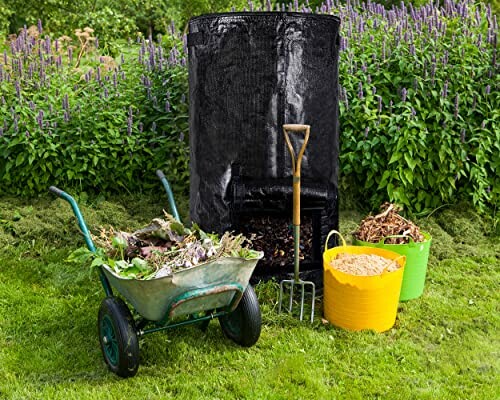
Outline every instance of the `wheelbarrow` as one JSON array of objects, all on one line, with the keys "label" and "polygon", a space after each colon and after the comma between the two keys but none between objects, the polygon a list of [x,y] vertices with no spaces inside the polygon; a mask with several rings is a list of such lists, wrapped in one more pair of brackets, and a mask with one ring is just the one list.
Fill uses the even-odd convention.
[{"label": "wheelbarrow", "polygon": [[[218,318],[224,335],[241,346],[249,347],[257,343],[261,330],[261,313],[257,297],[249,281],[258,261],[263,255],[256,259],[248,260],[236,257],[225,257],[176,272],[172,275],[150,280],[125,279],[117,275],[107,266],[98,267],[98,272],[106,297],[102,300],[98,315],[98,333],[103,357],[110,370],[121,377],[131,377],[137,374],[139,364],[139,338],[147,334],[190,324],[201,324],[202,328],[206,329],[211,319]],[[95,246],[77,203],[71,195],[51,185],[50,191],[70,204],[76,217],[88,249],[95,253]],[[173,213],[177,219],[178,215],[170,187],[163,174],[159,170],[157,173],[165,187]],[[113,290],[120,294],[126,301],[114,294]],[[134,307],[132,314],[127,303]]]}]

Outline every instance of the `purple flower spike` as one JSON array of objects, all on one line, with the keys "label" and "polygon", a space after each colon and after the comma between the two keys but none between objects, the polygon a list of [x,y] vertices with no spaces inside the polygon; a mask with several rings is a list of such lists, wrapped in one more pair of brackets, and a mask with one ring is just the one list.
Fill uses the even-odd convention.
[{"label": "purple flower spike", "polygon": [[407,96],[407,89],[405,88],[403,88],[401,92],[402,101],[405,102],[406,102]]},{"label": "purple flower spike", "polygon": [[168,100],[166,100],[165,105],[165,112],[168,112],[166,113],[170,112],[170,104]]},{"label": "purple flower spike", "polygon": [[28,130],[27,130],[25,134],[26,138],[29,138],[30,136],[30,134]]},{"label": "purple flower spike", "polygon": [[412,106],[411,113],[412,117],[415,117],[416,115],[416,111]]},{"label": "purple flower spike", "polygon": [[363,99],[363,86],[361,82],[359,82],[358,89],[358,97],[359,99]]},{"label": "purple flower spike", "polygon": [[379,94],[378,99],[378,112],[381,113],[382,111],[382,98]]},{"label": "purple flower spike", "polygon": [[0,126],[0,137],[2,137],[4,133],[3,130],[2,126],[1,128]]},{"label": "purple flower spike", "polygon": [[489,85],[487,85],[485,89],[485,94],[488,95],[490,94],[491,90],[491,86]]},{"label": "purple flower spike", "polygon": [[372,88],[372,95],[375,95],[377,90],[376,91],[376,87],[374,85]]},{"label": "purple flower spike", "polygon": [[367,138],[368,137],[369,129],[369,127],[367,127],[365,128],[364,137]]},{"label": "purple flower spike", "polygon": [[157,129],[156,122],[153,121],[151,128],[152,131],[155,132],[156,132],[156,127]]},{"label": "purple flower spike", "polygon": [[461,135],[460,139],[462,143],[465,143],[465,133],[466,135],[465,129],[462,129],[461,131]]},{"label": "purple flower spike", "polygon": [[39,19],[38,18],[37,27],[40,34],[43,32],[42,23],[43,22]]},{"label": "purple flower spike", "polygon": [[443,87],[442,96],[442,97],[446,98],[448,94],[448,81],[446,81]]}]

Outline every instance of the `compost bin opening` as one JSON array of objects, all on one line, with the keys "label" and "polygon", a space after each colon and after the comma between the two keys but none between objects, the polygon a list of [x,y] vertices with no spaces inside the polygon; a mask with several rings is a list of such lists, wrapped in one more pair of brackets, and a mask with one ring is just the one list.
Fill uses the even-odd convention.
[{"label": "compost bin opening", "polygon": [[[212,14],[195,18],[189,22],[188,46],[189,50],[190,130],[190,217],[205,230],[220,232],[239,229],[253,233],[249,226],[260,229],[262,219],[278,214],[291,219],[292,170],[290,156],[286,147],[282,126],[286,123],[307,124],[311,126],[311,135],[302,162],[302,195],[305,217],[309,204],[316,211],[318,242],[323,242],[329,230],[338,228],[338,163],[339,143],[338,120],[338,79],[339,21],[337,17],[304,13],[271,12],[241,13]],[[300,147],[302,135],[293,134],[291,138],[295,148]],[[277,229],[286,236],[284,225],[276,224]],[[257,218],[253,223],[244,218]],[[322,268],[320,260],[315,267]]]}]

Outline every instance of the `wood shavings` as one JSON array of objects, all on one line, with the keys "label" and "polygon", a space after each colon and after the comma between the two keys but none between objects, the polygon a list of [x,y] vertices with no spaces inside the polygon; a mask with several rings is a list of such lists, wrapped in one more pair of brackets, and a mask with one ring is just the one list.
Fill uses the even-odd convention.
[{"label": "wood shavings", "polygon": [[374,216],[369,216],[363,219],[357,231],[354,232],[355,239],[371,243],[377,243],[389,236],[399,235],[403,237],[397,237],[387,238],[385,241],[386,244],[405,244],[409,243],[409,238],[412,238],[414,242],[424,242],[425,238],[420,231],[419,227],[412,222],[399,215],[400,208],[395,205],[387,202],[381,206],[381,213]]},{"label": "wood shavings", "polygon": [[330,265],[334,268],[340,271],[351,275],[364,276],[373,276],[382,274],[384,271],[391,272],[395,271],[399,268],[399,264],[395,261],[373,254],[359,254],[339,253],[335,259],[331,260]]}]

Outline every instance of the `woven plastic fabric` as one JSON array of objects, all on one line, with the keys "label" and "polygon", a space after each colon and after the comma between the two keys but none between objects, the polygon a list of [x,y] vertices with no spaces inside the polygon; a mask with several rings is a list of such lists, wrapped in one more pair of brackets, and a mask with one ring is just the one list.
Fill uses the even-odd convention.
[{"label": "woven plastic fabric", "polygon": [[[324,201],[330,229],[338,226],[338,208],[337,204],[339,135],[338,128],[338,60],[340,20],[335,16],[282,12],[207,14],[193,19],[189,23],[188,47],[189,53],[191,182],[190,191],[190,217],[205,230],[221,232],[232,228],[232,215],[235,199],[235,176],[246,192],[242,196],[258,197],[282,193],[284,198],[291,198],[292,177],[290,156],[285,144],[282,125],[286,123],[307,124],[311,126],[311,135],[302,163],[302,189],[305,197]],[[302,135],[292,134],[291,138],[297,151],[303,139]]]}]

